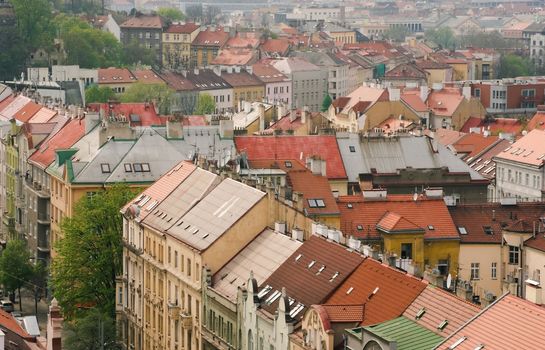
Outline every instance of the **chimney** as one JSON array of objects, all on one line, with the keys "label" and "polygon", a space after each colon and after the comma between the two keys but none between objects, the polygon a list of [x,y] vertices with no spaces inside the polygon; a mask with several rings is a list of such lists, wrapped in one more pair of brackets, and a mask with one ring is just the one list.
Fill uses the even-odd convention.
[{"label": "chimney", "polygon": [[259,118],[259,130],[262,131],[265,129],[265,107],[263,104],[259,103],[257,107],[257,110]]},{"label": "chimney", "polygon": [[181,117],[175,116],[176,117],[168,118],[166,123],[167,139],[182,139],[183,137],[183,120]]},{"label": "chimney", "polygon": [[51,302],[49,309],[48,321],[47,326],[47,350],[62,350],[62,345],[61,338],[63,326],[63,320],[57,300],[54,298]]},{"label": "chimney", "polygon": [[296,111],[295,109],[291,109],[290,111],[290,115],[289,116],[290,122],[294,122],[296,118]]},{"label": "chimney", "polygon": [[194,73],[195,75],[199,75],[199,69],[198,68],[194,68]]},{"label": "chimney", "polygon": [[424,103],[427,99],[429,91],[427,86],[420,86],[420,98]]},{"label": "chimney", "polygon": [[308,107],[306,106],[304,106],[303,109],[301,116],[301,123],[304,124],[306,123],[307,115],[308,111]]},{"label": "chimney", "polygon": [[315,175],[320,175],[325,177],[326,175],[326,161],[322,159],[318,156],[312,156],[312,157],[306,159],[307,168]]},{"label": "chimney", "polygon": [[467,100],[470,100],[471,98],[471,87],[469,86],[465,86],[463,87],[462,88],[462,93],[463,97]]},{"label": "chimney", "polygon": [[528,279],[530,280],[526,280],[526,292],[525,299],[537,305],[542,305],[542,289],[539,284],[539,282],[535,281]]},{"label": "chimney", "polygon": [[100,113],[94,112],[88,112],[84,114],[85,132],[85,134],[89,133],[99,122],[100,124]]},{"label": "chimney", "polygon": [[215,66],[213,67],[213,71],[217,76],[221,76],[221,67],[219,66]]},{"label": "chimney", "polygon": [[281,103],[276,106],[277,110],[277,120],[281,118],[286,114],[286,110],[283,104]]},{"label": "chimney", "polygon": [[390,101],[399,101],[400,99],[400,89],[398,88],[388,88],[389,96]]}]

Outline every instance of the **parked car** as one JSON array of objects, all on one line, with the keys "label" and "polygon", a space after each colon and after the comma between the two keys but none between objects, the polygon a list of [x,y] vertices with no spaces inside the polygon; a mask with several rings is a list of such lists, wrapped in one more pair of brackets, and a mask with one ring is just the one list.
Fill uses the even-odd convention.
[{"label": "parked car", "polygon": [[14,306],[12,302],[8,300],[4,300],[0,301],[0,308],[4,310],[5,311],[10,313],[14,311]]}]

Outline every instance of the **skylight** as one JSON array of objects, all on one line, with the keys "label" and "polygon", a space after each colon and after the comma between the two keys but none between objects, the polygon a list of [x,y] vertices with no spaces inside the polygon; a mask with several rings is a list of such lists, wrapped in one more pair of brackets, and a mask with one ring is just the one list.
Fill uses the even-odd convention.
[{"label": "skylight", "polygon": [[267,294],[269,293],[272,288],[270,285],[266,285],[265,288],[264,288],[259,292],[257,296],[261,299],[262,298]]},{"label": "skylight", "polygon": [[110,167],[108,163],[101,163],[100,166],[101,164],[101,169],[102,173],[109,173],[111,172]]},{"label": "skylight", "polygon": [[483,230],[485,234],[490,235],[492,235],[494,232],[491,226],[483,226]]},{"label": "skylight", "polygon": [[348,203],[347,206],[347,208],[352,209],[353,207],[354,206],[350,203]]},{"label": "skylight", "polygon": [[339,272],[336,271],[333,275],[329,281],[332,282],[333,282],[336,277],[338,277],[339,273]]},{"label": "skylight", "polygon": [[347,295],[351,293],[352,292],[354,288],[352,287],[350,287],[347,291],[346,293]]},{"label": "skylight", "polygon": [[418,320],[422,318],[422,317],[425,313],[426,312],[425,308],[422,308],[416,313],[415,318],[416,319]]},{"label": "skylight", "polygon": [[302,254],[299,254],[295,259],[295,261],[299,261],[302,256]]},{"label": "skylight", "polygon": [[361,225],[357,225],[357,229],[358,231],[362,231],[363,230],[363,226]]},{"label": "skylight", "polygon": [[277,290],[274,292],[267,298],[266,303],[267,305],[271,305],[273,303],[280,297],[282,293],[279,291]]},{"label": "skylight", "polygon": [[452,350],[454,349],[464,342],[467,338],[465,336],[459,339],[454,343],[450,346],[449,346],[448,350]]},{"label": "skylight", "polygon": [[460,234],[465,235],[467,235],[467,231],[465,227],[461,226],[459,226],[458,229]]},{"label": "skylight", "polygon": [[314,267],[315,261],[316,260],[312,260],[308,265],[307,267],[310,269],[310,267],[311,269],[313,265]]},{"label": "skylight", "polygon": [[324,269],[327,267],[324,265],[322,265],[319,269],[317,273],[318,274],[319,274],[324,271]]},{"label": "skylight", "polygon": [[132,165],[129,163],[124,163],[124,166],[125,172],[132,172]]},{"label": "skylight", "polygon": [[286,168],[292,168],[292,164],[291,161],[285,161],[285,164]]},{"label": "skylight", "polygon": [[443,321],[439,324],[437,328],[442,331],[448,324],[448,320],[445,320]]},{"label": "skylight", "polygon": [[430,230],[434,230],[435,229],[433,225],[428,225],[428,229]]}]

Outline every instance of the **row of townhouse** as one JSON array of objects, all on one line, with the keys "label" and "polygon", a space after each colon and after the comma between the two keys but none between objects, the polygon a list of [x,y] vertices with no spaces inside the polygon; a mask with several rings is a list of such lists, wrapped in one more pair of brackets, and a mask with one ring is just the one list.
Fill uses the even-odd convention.
[{"label": "row of townhouse", "polygon": [[[379,349],[392,349],[406,341],[401,334],[411,334],[413,340],[425,348],[450,347],[471,330],[471,322],[478,322],[504,305],[513,312],[530,312],[534,317],[541,304],[538,272],[525,282],[525,297],[534,303],[504,293],[519,294],[512,285],[512,273],[522,257],[512,246],[497,245],[510,254],[495,253],[497,270],[493,270],[492,279],[502,281],[498,290],[488,286],[481,300],[477,285],[487,278],[474,259],[485,259],[489,254],[475,254],[475,243],[465,238],[482,236],[521,242],[518,238],[529,226],[514,217],[518,214],[543,216],[543,203],[512,208],[498,204],[491,220],[499,221],[481,233],[481,225],[489,224],[485,216],[478,217],[479,205],[462,205],[447,207],[438,190],[430,190],[418,196],[389,194],[384,191],[369,190],[358,196],[334,196],[327,182],[319,182],[325,176],[310,162],[307,169],[295,159],[287,160],[249,160],[259,167],[272,162],[277,175],[284,173],[284,182],[293,185],[289,196],[274,185],[283,183],[272,175],[257,182],[250,176],[240,182],[182,161],[123,208],[124,270],[117,283],[117,319],[121,338],[128,349],[333,349],[340,345]],[[474,338],[466,337],[463,341],[494,344],[495,338],[483,332]],[[508,341],[515,346],[531,346],[534,338],[518,335]],[[494,326],[507,329],[531,320],[514,319]],[[470,273],[473,288],[464,279]],[[300,173],[311,175],[301,181]]]}]

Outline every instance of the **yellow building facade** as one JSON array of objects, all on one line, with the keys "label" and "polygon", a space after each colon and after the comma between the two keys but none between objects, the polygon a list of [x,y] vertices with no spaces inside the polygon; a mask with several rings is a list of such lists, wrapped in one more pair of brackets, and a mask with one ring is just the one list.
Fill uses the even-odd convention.
[{"label": "yellow building facade", "polygon": [[162,49],[163,67],[174,70],[186,70],[190,68],[191,60],[191,44],[198,34],[200,30],[200,27],[191,23],[181,25],[171,25],[162,35],[163,44]]}]

